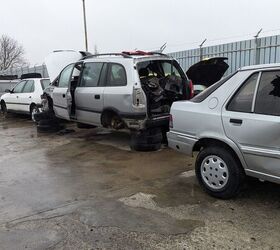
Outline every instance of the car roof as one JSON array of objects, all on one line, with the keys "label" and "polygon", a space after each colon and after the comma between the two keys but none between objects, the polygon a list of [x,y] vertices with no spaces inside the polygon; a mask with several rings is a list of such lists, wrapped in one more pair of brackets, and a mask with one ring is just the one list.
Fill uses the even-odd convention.
[{"label": "car roof", "polygon": [[274,63],[272,64],[262,64],[258,65],[246,66],[240,68],[239,71],[255,70],[262,69],[276,68],[280,68],[280,63]]},{"label": "car roof", "polygon": [[39,80],[49,80],[49,78],[26,78],[24,79],[18,79],[18,81],[32,80],[36,80],[34,81]]},{"label": "car roof", "polygon": [[80,61],[90,62],[103,61],[105,60],[115,62],[122,60],[133,60],[134,62],[152,60],[174,60],[174,58],[170,56],[163,54],[159,54],[139,55],[135,55],[133,54],[129,55],[121,53],[117,53],[115,54],[102,54],[90,56],[83,59]]}]

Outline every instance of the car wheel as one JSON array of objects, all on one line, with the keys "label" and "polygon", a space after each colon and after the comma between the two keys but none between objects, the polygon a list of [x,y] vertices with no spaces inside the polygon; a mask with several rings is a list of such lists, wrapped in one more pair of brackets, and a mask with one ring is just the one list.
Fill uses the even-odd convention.
[{"label": "car wheel", "polygon": [[1,110],[4,115],[6,115],[7,111],[7,109],[5,101],[2,100],[1,103]]},{"label": "car wheel", "polygon": [[33,122],[36,122],[35,115],[36,114],[40,112],[38,107],[34,104],[32,104],[30,108],[30,115]]},{"label": "car wheel", "polygon": [[137,131],[131,132],[131,141],[130,146],[132,150],[139,151],[155,151],[161,149],[162,135],[161,129],[154,128],[156,129],[150,129],[142,131]]},{"label": "car wheel", "polygon": [[202,149],[198,155],[196,161],[195,172],[196,170],[196,175],[200,184],[206,192],[212,196],[223,199],[228,199],[236,196],[239,192],[243,182],[245,175],[240,163],[229,150],[221,147],[207,147]]}]

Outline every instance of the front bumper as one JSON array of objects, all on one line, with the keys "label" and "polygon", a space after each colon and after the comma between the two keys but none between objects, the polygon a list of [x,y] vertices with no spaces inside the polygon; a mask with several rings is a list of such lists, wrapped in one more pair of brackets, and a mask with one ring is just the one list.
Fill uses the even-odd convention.
[{"label": "front bumper", "polygon": [[171,131],[167,133],[168,145],[171,148],[182,153],[192,156],[193,150],[193,148],[195,144],[198,140],[198,138],[194,137],[194,136],[172,131]]}]

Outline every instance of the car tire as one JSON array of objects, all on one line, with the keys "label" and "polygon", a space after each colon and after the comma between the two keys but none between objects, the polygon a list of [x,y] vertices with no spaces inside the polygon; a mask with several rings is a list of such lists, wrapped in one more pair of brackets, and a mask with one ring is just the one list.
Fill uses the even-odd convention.
[{"label": "car tire", "polygon": [[58,121],[56,120],[58,119],[43,119],[38,122],[37,129],[38,132],[46,133],[47,132],[56,132],[62,129],[62,128]]},{"label": "car tire", "polygon": [[203,189],[209,194],[214,197],[222,199],[229,199],[236,196],[239,192],[242,186],[245,176],[244,171],[238,159],[234,155],[234,154],[225,148],[221,147],[214,146],[212,147],[207,147],[201,150],[198,155],[196,160],[195,169],[196,175],[199,182]]},{"label": "car tire", "polygon": [[7,113],[7,109],[5,101],[2,100],[1,103],[1,110],[4,115],[8,114]]},{"label": "car tire", "polygon": [[161,129],[156,128],[154,129],[150,129],[142,131],[135,131],[131,133],[131,141],[130,146],[132,150],[139,151],[155,151],[161,149],[162,135]]},{"label": "car tire", "polygon": [[35,114],[39,113],[40,112],[38,107],[34,104],[33,103],[30,107],[30,116],[32,121],[36,123]]}]

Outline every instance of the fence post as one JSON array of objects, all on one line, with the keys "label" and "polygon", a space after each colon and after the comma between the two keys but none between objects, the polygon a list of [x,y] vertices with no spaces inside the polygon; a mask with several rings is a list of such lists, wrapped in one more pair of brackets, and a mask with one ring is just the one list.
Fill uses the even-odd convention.
[{"label": "fence post", "polygon": [[260,64],[260,43],[259,34],[261,33],[262,29],[260,29],[254,37],[255,39],[255,65]]},{"label": "fence post", "polygon": [[200,62],[203,58],[203,48],[202,48],[207,39],[204,39],[202,43],[199,45],[200,53]]}]

